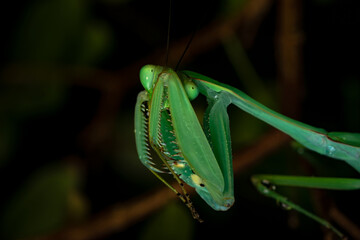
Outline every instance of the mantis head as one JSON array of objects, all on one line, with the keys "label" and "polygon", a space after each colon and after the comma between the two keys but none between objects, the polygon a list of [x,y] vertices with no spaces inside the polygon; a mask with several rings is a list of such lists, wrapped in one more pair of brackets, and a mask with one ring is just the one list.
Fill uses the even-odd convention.
[{"label": "mantis head", "polygon": [[[143,86],[147,92],[151,93],[156,83],[157,83],[158,77],[160,74],[165,73],[173,74],[177,75],[173,70],[161,66],[151,65],[146,65],[141,68],[140,73],[140,80]],[[189,79],[185,79],[183,82],[183,86],[186,92],[189,99],[192,100],[196,98],[198,96],[199,92],[198,87]]]}]

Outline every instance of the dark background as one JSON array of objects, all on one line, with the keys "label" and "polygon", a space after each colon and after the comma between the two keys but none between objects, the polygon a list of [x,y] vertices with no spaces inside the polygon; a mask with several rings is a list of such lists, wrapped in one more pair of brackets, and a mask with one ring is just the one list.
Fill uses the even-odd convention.
[{"label": "dark background", "polygon": [[[3,3],[0,12],[1,17],[0,120],[0,180],[2,196],[0,200],[0,239],[16,239],[57,234],[73,226],[82,226],[91,233],[95,228],[88,223],[93,219],[108,218],[108,210],[132,199],[140,200],[145,192],[149,195],[161,187],[161,183],[140,163],[136,153],[133,130],[133,112],[137,94],[143,89],[137,76],[141,66],[148,63],[165,65],[169,1],[118,0],[34,0],[25,2]],[[169,65],[174,68],[194,28],[199,30],[179,69],[193,70],[239,88],[269,106],[306,123],[332,131],[360,132],[360,90],[359,53],[360,5],[358,1],[324,0],[295,1],[295,7],[287,9],[291,17],[296,13],[295,35],[296,63],[286,65],[278,58],[282,51],[292,51],[291,44],[279,44],[281,22],[285,20],[279,16],[285,1],[253,1],[253,6],[263,9],[263,14],[257,15],[249,10],[247,1],[175,1],[172,5],[172,14],[170,38]],[[89,234],[91,239],[169,239],[209,238],[216,234],[224,238],[260,239],[266,237],[281,239],[322,239],[330,234],[315,222],[295,212],[282,210],[275,202],[260,195],[251,184],[250,176],[257,173],[359,177],[347,164],[308,152],[300,156],[288,142],[235,176],[236,203],[228,212],[215,212],[196,196],[192,198],[205,223],[198,224],[178,199],[171,201],[150,214],[128,222],[126,227],[106,230],[100,234]],[[358,192],[316,192],[299,189],[284,189],[282,193],[307,209],[329,218],[334,225],[341,224],[328,213],[333,206],[356,225],[360,226],[358,205],[360,197]],[[233,150],[238,152],[251,145],[256,145],[261,136],[272,130],[267,125],[230,106],[229,112],[232,131]],[[231,30],[235,33],[227,35],[219,31],[220,40],[208,44],[214,37],[210,34],[211,24],[227,22],[244,14],[244,19]],[[281,76],[284,66],[295,70],[296,85],[287,85],[289,80]],[[193,104],[200,112],[204,110],[205,100],[201,98]],[[230,54],[240,58],[244,64],[239,65]],[[203,47],[200,51],[195,42],[200,40]],[[75,239],[75,235],[69,235],[63,239]],[[117,218],[128,218],[122,214]]]}]

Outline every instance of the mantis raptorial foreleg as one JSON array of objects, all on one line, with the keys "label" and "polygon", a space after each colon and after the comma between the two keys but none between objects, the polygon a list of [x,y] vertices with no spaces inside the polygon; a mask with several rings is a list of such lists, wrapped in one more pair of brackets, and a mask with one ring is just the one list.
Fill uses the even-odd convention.
[{"label": "mantis raptorial foreleg", "polygon": [[[178,192],[160,176],[161,171],[152,163],[149,151],[151,146],[160,157],[165,167],[175,178],[182,187],[182,180],[195,189],[200,196],[214,209],[224,211],[230,208],[234,202],[234,195],[229,118],[227,112],[228,105],[232,104],[289,135],[307,148],[324,155],[344,161],[360,173],[360,133],[329,133],[322,129],[313,127],[282,115],[266,107],[239,90],[197,73],[186,71],[177,73],[166,67],[147,65],[142,68],[140,75],[141,82],[146,90],[139,94],[135,112],[135,132],[137,148],[141,162],[154,173],[157,177],[178,194]],[[324,178],[266,175],[257,175],[252,178],[253,183],[262,194],[275,199],[284,205],[293,208],[332,230],[340,237],[344,236],[329,223],[288,200],[276,192],[274,186],[278,185],[345,190],[353,190],[360,189],[360,179]],[[196,98],[199,92],[207,98],[209,105],[204,115],[204,127],[201,126],[189,100]],[[193,217],[198,218],[184,188],[181,188],[185,197],[180,198],[192,209]]]}]

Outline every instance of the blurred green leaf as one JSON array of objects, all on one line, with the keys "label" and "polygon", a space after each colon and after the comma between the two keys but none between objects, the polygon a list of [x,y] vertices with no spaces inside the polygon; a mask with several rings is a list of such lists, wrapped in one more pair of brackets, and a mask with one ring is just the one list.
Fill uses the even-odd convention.
[{"label": "blurred green leaf", "polygon": [[123,5],[128,3],[134,0],[98,0],[107,4],[118,5]]},{"label": "blurred green leaf", "polygon": [[86,0],[57,0],[39,1],[33,2],[27,9],[17,31],[13,47],[13,60],[17,62],[46,63],[54,63],[87,64],[95,62],[102,59],[108,51],[110,47],[111,33],[110,28],[103,22],[96,21],[89,19],[88,12],[89,6]]},{"label": "blurred green leaf", "polygon": [[10,201],[3,210],[3,214],[1,218],[1,236],[6,239],[15,239],[29,237],[48,233],[61,227],[64,223],[67,217],[69,197],[76,187],[78,182],[77,173],[74,168],[66,165],[56,165],[54,166],[46,167],[32,175]]},{"label": "blurred green leaf", "polygon": [[190,214],[185,207],[175,202],[170,202],[165,208],[152,218],[151,218],[148,223],[144,228],[142,233],[141,231],[140,240],[166,239],[177,240],[192,239],[194,227],[194,220],[192,219]]},{"label": "blurred green leaf", "polygon": [[48,111],[57,109],[64,100],[66,87],[64,83],[64,79],[60,71],[53,68],[46,68],[31,66],[22,66],[18,65],[13,67],[9,67],[1,73],[3,81],[0,85],[0,113],[5,115],[20,118],[26,117],[30,115],[34,115]]},{"label": "blurred green leaf", "polygon": [[244,91],[245,91],[258,101],[267,106],[273,108],[276,106],[272,91],[270,87],[266,85],[262,78],[258,74],[255,68],[249,58],[238,37],[233,34],[226,39],[223,39],[223,46],[226,53],[239,79],[244,86]]},{"label": "blurred green leaf", "polygon": [[0,118],[1,133],[0,136],[0,168],[5,164],[10,155],[14,150],[14,143],[16,142],[16,138],[17,130],[14,123],[13,122],[8,120],[9,119]]},{"label": "blurred green leaf", "polygon": [[257,139],[268,127],[268,126],[261,121],[248,114],[240,111],[241,110],[236,109],[228,115],[232,116],[230,117],[231,130],[231,134],[232,144],[234,149],[238,146],[248,145]]},{"label": "blurred green leaf", "polygon": [[[273,95],[272,87],[266,84],[257,73],[255,68],[249,58],[247,53],[243,47],[241,42],[237,36],[233,35],[223,40],[223,46],[226,54],[232,65],[235,72],[243,86],[242,90],[261,103],[271,108],[276,109],[276,104]],[[231,125],[232,138],[234,146],[247,144],[253,141],[267,128],[266,124],[250,115],[237,109],[230,113],[231,118],[231,122],[237,123]],[[228,4],[233,5],[232,1],[228,1]],[[239,1],[242,5],[246,1]]]},{"label": "blurred green leaf", "polygon": [[79,46],[79,53],[77,59],[77,63],[96,63],[103,59],[108,52],[109,52],[112,40],[112,32],[104,22],[95,21],[88,25],[85,29],[84,35],[83,35],[81,44]]},{"label": "blurred green leaf", "polygon": [[90,206],[90,205],[87,199],[80,192],[75,190],[76,191],[72,191],[69,193],[68,204],[68,218],[71,223],[77,223],[83,221],[87,216],[89,212]]},{"label": "blurred green leaf", "polygon": [[221,2],[222,4],[222,14],[225,15],[230,15],[235,13],[245,5],[248,0],[226,0]]},{"label": "blurred green leaf", "polygon": [[86,12],[86,1],[82,0],[52,0],[42,1],[38,0],[33,2],[27,9],[22,20],[15,40],[13,57],[15,61],[48,62],[55,62],[64,61],[73,57],[66,54],[73,54],[77,47],[76,41],[82,35],[82,24],[84,23]]},{"label": "blurred green leaf", "polygon": [[348,129],[353,129],[354,131],[358,131],[359,127],[360,117],[360,81],[357,77],[352,77],[346,81],[343,82],[342,89],[342,95],[344,99],[344,103],[346,120],[346,125],[350,128]]}]

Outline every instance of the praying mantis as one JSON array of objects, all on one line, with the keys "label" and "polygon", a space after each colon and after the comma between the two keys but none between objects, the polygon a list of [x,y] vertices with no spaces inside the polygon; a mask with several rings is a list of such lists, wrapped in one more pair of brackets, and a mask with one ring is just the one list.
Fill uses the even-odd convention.
[{"label": "praying mantis", "polygon": [[[135,110],[135,138],[138,155],[141,162],[161,181],[179,196],[182,201],[188,206],[194,218],[202,221],[196,211],[183,185],[185,183],[194,189],[209,206],[218,211],[227,211],[234,203],[234,182],[229,118],[227,108],[231,104],[274,127],[288,135],[306,148],[323,155],[343,161],[360,173],[360,133],[330,132],[299,122],[274,111],[253,99],[242,91],[195,72],[187,71],[176,71],[168,67],[152,65],[146,65],[140,69],[140,80],[145,90],[138,94]],[[328,228],[342,238],[343,234],[327,221],[306,210],[287,199],[276,191],[276,186],[285,186],[341,190],[355,190],[360,189],[360,179],[269,175],[254,175],[251,179],[253,184],[260,193],[277,201],[284,207],[298,211]],[[191,103],[200,94],[206,97],[208,105],[203,117],[203,124],[200,123]],[[163,177],[162,173],[170,173],[181,187],[179,192]],[[152,152],[156,153],[161,161],[160,165],[155,163],[152,158]]]},{"label": "praying mantis", "polygon": [[[140,161],[157,177],[178,195],[191,210],[193,217],[201,221],[192,204],[183,186],[183,182],[194,188],[203,200],[216,211],[227,211],[234,203],[234,192],[229,119],[227,112],[227,107],[232,104],[250,114],[287,134],[308,149],[335,159],[343,160],[360,173],[360,133],[329,132],[322,129],[313,127],[287,117],[272,110],[251,98],[242,91],[197,73],[189,71],[175,71],[167,67],[151,65],[145,65],[140,71],[140,80],[145,90],[139,93],[135,109],[135,136],[137,149]],[[360,189],[360,179],[288,176],[270,175],[256,175],[251,178],[254,185],[260,193],[272,198],[284,205],[300,212],[332,230],[341,237],[344,236],[326,220],[320,218],[290,201],[276,192],[275,187],[277,185],[340,190],[353,190]],[[202,127],[190,102],[200,94],[204,95],[207,99],[209,105],[204,114],[203,126]],[[167,182],[160,174],[166,172],[171,173],[181,186],[184,193],[180,193]],[[165,171],[160,169],[152,160],[150,148],[154,150],[162,161]]]}]

